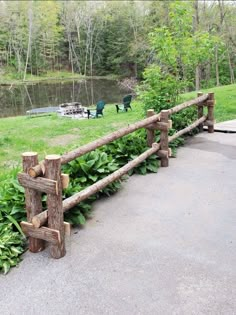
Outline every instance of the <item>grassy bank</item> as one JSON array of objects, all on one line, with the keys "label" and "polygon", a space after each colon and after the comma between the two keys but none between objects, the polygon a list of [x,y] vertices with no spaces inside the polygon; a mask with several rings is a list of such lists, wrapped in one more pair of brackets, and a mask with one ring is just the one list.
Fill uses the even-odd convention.
[{"label": "grassy bank", "polygon": [[142,111],[137,103],[133,102],[133,110],[126,113],[116,113],[115,105],[106,105],[104,118],[96,119],[87,119],[79,120],[59,117],[55,114],[51,116],[45,116],[29,118],[23,116],[6,118],[1,119],[0,130],[0,179],[3,178],[5,173],[11,168],[21,163],[21,153],[28,151],[36,151],[42,159],[46,154],[59,153],[63,153],[73,148],[89,142],[101,136],[109,133],[136,121],[142,118]]},{"label": "grassy bank", "polygon": [[[210,88],[212,89],[202,90],[203,93],[214,92],[215,94],[216,101],[215,112],[215,116],[216,122],[220,122],[228,120],[236,119],[236,84],[232,84],[234,85],[229,85],[225,86]],[[185,100],[194,98],[196,96],[196,92],[192,92],[190,93],[186,93],[183,97]]]}]

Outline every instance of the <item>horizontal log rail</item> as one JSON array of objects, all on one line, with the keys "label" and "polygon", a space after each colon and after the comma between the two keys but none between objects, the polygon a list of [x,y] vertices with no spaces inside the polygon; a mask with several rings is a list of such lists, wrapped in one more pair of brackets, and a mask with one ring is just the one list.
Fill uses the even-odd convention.
[{"label": "horizontal log rail", "polygon": [[[67,211],[92,195],[100,191],[111,183],[119,179],[154,153],[161,159],[161,166],[166,167],[169,165],[169,158],[171,154],[169,143],[186,133],[187,133],[198,126],[201,131],[204,124],[208,126],[208,132],[214,132],[214,93],[205,94],[199,93],[197,98],[190,101],[185,102],[170,109],[163,110],[158,115],[151,109],[147,111],[147,118],[143,120],[130,125],[74,150],[64,154],[61,157],[56,155],[47,156],[44,161],[38,163],[37,153],[33,152],[27,152],[23,154],[23,167],[24,173],[20,173],[18,177],[20,184],[25,187],[27,218],[28,222],[22,222],[21,226],[25,234],[30,237],[29,247],[31,251],[36,252],[44,249],[44,244],[40,241],[48,241],[50,244],[50,252],[53,258],[58,258],[63,257],[65,253],[64,233],[71,228],[63,222],[63,213]],[[135,131],[141,128],[146,128],[147,134],[147,144],[150,148],[139,156],[111,174],[70,197],[62,201],[62,189],[68,187],[69,180],[69,176],[65,174],[61,174],[61,164],[65,164],[79,157],[100,147]],[[169,129],[172,128],[172,121],[168,118],[179,111],[194,105],[198,105],[198,119],[187,127],[177,132],[173,136],[168,136]],[[41,192],[46,192],[48,196],[47,201],[48,210],[42,211]],[[155,130],[160,130],[160,143],[155,143]],[[203,109],[205,105],[208,109],[208,114],[204,116]]]},{"label": "horizontal log rail", "polygon": [[170,109],[168,109],[169,115],[176,113],[182,110],[191,106],[201,104],[209,98],[209,95],[207,94],[203,95],[202,95],[192,100],[188,101],[185,102]]},{"label": "horizontal log rail", "polygon": [[28,175],[29,174],[23,173],[19,173],[18,176],[18,180],[21,185],[26,188],[29,188],[40,191],[40,192],[51,193],[58,195],[58,185],[57,181],[52,180],[41,177],[33,178]]},{"label": "horizontal log rail", "polygon": [[168,141],[169,143],[186,133],[190,132],[192,130],[205,121],[206,121],[207,117],[206,116],[202,116],[201,118],[197,120],[192,124],[185,128],[179,131],[173,135],[169,137],[168,136]]},{"label": "horizontal log rail", "polygon": [[[130,170],[145,160],[149,156],[157,152],[160,148],[160,144],[153,143],[153,147],[145,152],[141,155],[124,166],[111,174],[83,190],[64,200],[63,203],[63,212],[65,212],[77,205],[80,202],[86,199],[97,192],[101,190],[111,183],[128,173],[129,169]],[[208,119],[204,116],[195,122],[189,126],[178,132],[168,138],[168,142],[172,141],[195,128],[201,123]],[[46,210],[33,217],[32,222],[33,226],[37,228],[43,225],[47,222],[48,215],[48,211]]]},{"label": "horizontal log rail", "polygon": [[[65,164],[79,157],[100,147],[133,132],[141,128],[149,126],[151,127],[153,123],[158,122],[160,119],[160,114],[156,114],[141,121],[133,124],[127,127],[121,129],[92,142],[88,144],[84,145],[77,149],[69,152],[61,156],[61,164]],[[209,98],[208,94],[206,94],[196,98],[193,100],[185,102],[168,110],[169,114],[170,115],[190,106],[200,104]],[[44,174],[44,161],[42,161],[37,165],[30,168],[28,172],[31,177],[36,177]],[[160,121],[160,130],[162,128],[163,124],[162,125]]]},{"label": "horizontal log rail", "polygon": [[[77,205],[80,202],[86,199],[90,196],[101,190],[111,183],[128,173],[128,171],[132,169],[150,156],[158,151],[161,145],[154,142],[152,148],[148,150],[143,153],[138,157],[131,161],[121,168],[104,178],[100,180],[92,185],[68,198],[63,201],[63,212],[65,212]],[[38,228],[47,222],[48,215],[48,211],[46,210],[33,217],[32,222],[33,226]]]},{"label": "horizontal log rail", "polygon": [[[88,144],[84,145],[77,149],[64,154],[61,157],[61,164],[65,164],[79,157],[100,147],[133,132],[141,128],[145,127],[154,123],[160,120],[160,114],[156,114],[156,115],[130,125],[103,137]],[[44,172],[45,167],[44,166],[45,162],[41,161],[38,165],[35,166],[30,168],[28,172],[31,177],[36,177],[42,175]]]}]

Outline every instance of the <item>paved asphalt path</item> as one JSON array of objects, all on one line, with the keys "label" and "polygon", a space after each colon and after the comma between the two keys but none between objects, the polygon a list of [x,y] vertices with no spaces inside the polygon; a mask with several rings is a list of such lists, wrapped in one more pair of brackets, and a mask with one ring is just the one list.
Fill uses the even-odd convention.
[{"label": "paved asphalt path", "polygon": [[229,132],[236,133],[236,119],[228,121],[227,121],[215,124],[214,129],[217,131]]},{"label": "paved asphalt path", "polygon": [[50,258],[47,250],[39,254],[25,253],[23,261],[18,268],[14,268],[7,276],[0,275],[0,315],[12,314],[44,315],[51,314],[126,315],[172,314],[189,315],[194,314],[231,315],[236,314],[236,134],[215,133],[211,134],[204,133],[193,138],[178,151],[178,159],[170,159],[170,167],[160,169],[158,173],[145,176],[134,176],[125,183],[120,191],[110,198],[100,200],[94,207],[94,216],[82,230],[73,230],[72,236],[67,239],[67,254],[64,258],[57,260]]}]

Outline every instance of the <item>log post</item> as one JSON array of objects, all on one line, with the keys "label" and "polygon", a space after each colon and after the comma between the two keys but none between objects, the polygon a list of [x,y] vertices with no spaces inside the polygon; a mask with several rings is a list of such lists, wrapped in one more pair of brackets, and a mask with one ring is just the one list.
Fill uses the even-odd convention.
[{"label": "log post", "polygon": [[[25,188],[25,202],[28,222],[31,223],[33,217],[38,214],[42,212],[42,205],[41,192],[38,191],[34,189],[29,188]],[[29,168],[33,167],[38,164],[38,154],[35,152],[26,152],[22,154],[22,158],[23,170],[26,173],[28,173]],[[42,239],[32,238],[34,237],[29,237],[29,250],[34,253],[36,253],[42,251],[45,247],[45,243]]]},{"label": "log post", "polygon": [[214,93],[208,93],[208,99],[207,103],[208,109],[208,113],[207,120],[211,122],[211,125],[208,125],[208,133],[214,133],[214,108],[215,102]]},{"label": "log post", "polygon": [[54,244],[50,243],[50,253],[53,258],[62,258],[65,254],[65,231],[63,221],[63,217],[62,194],[61,171],[61,159],[60,155],[47,155],[45,158],[45,177],[49,179],[57,181],[58,185],[58,194],[54,194],[50,193],[47,196],[48,218],[48,227],[51,229],[58,230],[60,234],[60,241],[58,244]]},{"label": "log post", "polygon": [[[198,109],[198,119],[199,119],[203,116],[203,112],[204,108],[203,103],[199,103],[201,104],[197,105]],[[198,127],[200,132],[203,132],[203,124],[200,124]],[[197,97],[199,97],[203,95],[202,91],[201,93],[200,91],[197,95]]]},{"label": "log post", "polygon": [[[168,151],[168,127],[167,130],[162,130],[161,133],[160,138],[160,142],[161,150],[169,152]],[[169,111],[170,110],[162,110],[161,113],[161,122],[167,123],[168,125]],[[164,167],[168,167],[169,163],[169,159],[168,154],[165,156],[161,157],[161,166]]]},{"label": "log post", "polygon": [[[147,136],[147,146],[152,147],[152,143],[156,142],[155,141],[155,131],[154,129],[146,128]],[[155,115],[154,109],[150,109],[148,110],[147,111],[147,115],[146,113],[147,118],[151,117],[151,116]]]}]

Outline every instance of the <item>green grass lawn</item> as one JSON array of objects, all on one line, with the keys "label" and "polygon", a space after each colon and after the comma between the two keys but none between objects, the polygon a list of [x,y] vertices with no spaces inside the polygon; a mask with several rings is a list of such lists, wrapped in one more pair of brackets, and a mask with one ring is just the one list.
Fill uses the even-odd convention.
[{"label": "green grass lawn", "polygon": [[82,119],[82,120],[60,117],[55,114],[48,116],[35,117],[31,118],[23,116],[6,118],[1,118],[0,131],[0,180],[11,167],[21,164],[21,153],[29,151],[37,151],[41,160],[46,154],[62,154],[67,151],[96,139],[102,136],[141,119],[143,112],[140,106],[136,101],[132,103],[133,111],[116,113],[116,109],[114,105],[106,105],[103,118],[95,119]]},{"label": "green grass lawn", "polygon": [[[203,93],[214,92],[215,94],[216,103],[215,108],[215,116],[216,122],[220,122],[228,120],[236,119],[236,84],[232,84],[234,85],[229,85],[225,86],[217,87],[205,90],[202,90]],[[184,99],[191,99],[195,97],[196,96],[196,92],[192,92],[184,95]]]},{"label": "green grass lawn", "polygon": [[[142,109],[142,103],[132,102],[133,111],[116,114],[115,105],[106,105],[104,113],[104,118],[79,120],[59,117],[55,114],[51,116],[38,117],[32,118],[22,117],[2,118],[0,126],[0,180],[10,168],[21,164],[21,153],[29,151],[35,151],[39,153],[39,158],[42,159],[48,154],[62,154],[67,151],[96,139],[104,135],[142,119],[144,113]],[[230,85],[210,89],[202,92],[215,92],[216,97],[215,116],[217,122],[227,120],[236,119],[236,85]],[[196,97],[196,92],[192,92],[184,95],[184,99],[191,99]]]}]

